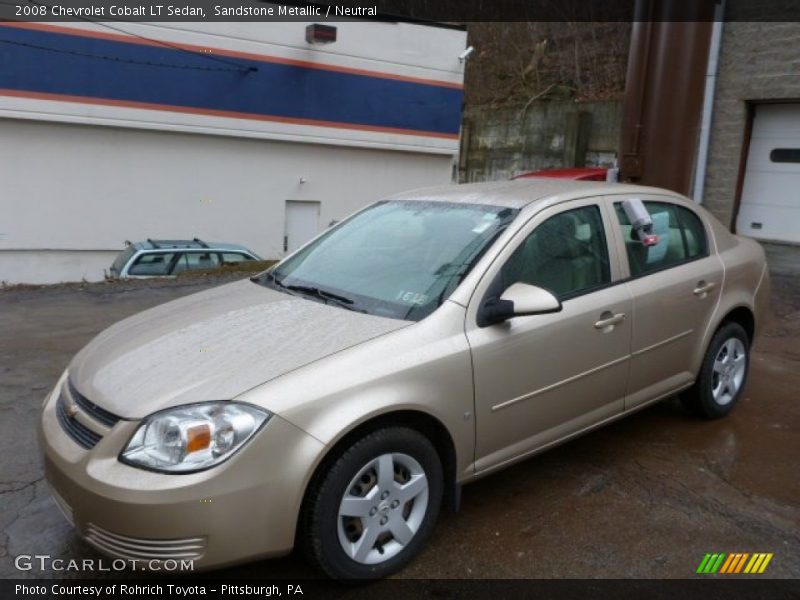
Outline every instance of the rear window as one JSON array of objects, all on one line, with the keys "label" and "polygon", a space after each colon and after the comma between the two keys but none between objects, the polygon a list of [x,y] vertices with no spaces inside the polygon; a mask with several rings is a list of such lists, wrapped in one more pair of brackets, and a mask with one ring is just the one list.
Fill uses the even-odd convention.
[{"label": "rear window", "polygon": [[245,261],[254,260],[249,256],[247,256],[240,253],[222,253],[222,260],[223,264],[233,264]]},{"label": "rear window", "polygon": [[136,252],[135,248],[131,245],[121,252],[116,258],[111,267],[111,272],[114,274],[119,275],[124,267],[124,266]]}]

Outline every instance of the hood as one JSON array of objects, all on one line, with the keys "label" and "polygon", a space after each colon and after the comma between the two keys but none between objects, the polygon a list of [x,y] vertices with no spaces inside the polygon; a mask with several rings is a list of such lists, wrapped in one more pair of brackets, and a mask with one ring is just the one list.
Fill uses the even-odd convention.
[{"label": "hood", "polygon": [[225,285],[164,304],[121,321],[101,333],[76,355],[69,368],[70,376],[78,390],[95,404],[123,418],[141,418],[155,411],[172,406],[211,400],[227,400],[271,379],[340,351],[410,324],[404,321],[367,315],[276,291],[246,280]]}]

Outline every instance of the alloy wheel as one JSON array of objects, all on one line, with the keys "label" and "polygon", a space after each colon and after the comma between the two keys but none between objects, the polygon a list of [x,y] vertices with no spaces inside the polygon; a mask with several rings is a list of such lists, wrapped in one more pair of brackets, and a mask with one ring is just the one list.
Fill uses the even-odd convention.
[{"label": "alloy wheel", "polygon": [[411,456],[401,453],[388,453],[379,456],[362,467],[348,485],[339,506],[337,524],[339,542],[347,556],[360,564],[379,564],[394,557],[410,543],[422,525],[428,506],[428,481],[422,466]]},{"label": "alloy wheel", "polygon": [[746,369],[746,349],[744,344],[739,338],[729,338],[721,347],[714,361],[712,379],[712,394],[716,403],[720,405],[727,405],[735,398],[744,380]]}]

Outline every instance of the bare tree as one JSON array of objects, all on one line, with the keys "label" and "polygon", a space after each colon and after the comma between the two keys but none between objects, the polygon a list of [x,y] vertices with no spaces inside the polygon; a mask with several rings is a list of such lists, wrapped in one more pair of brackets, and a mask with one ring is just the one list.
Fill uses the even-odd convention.
[{"label": "bare tree", "polygon": [[564,21],[562,22],[468,23],[469,42],[477,50],[466,66],[466,102],[473,105],[510,106],[525,107],[538,100],[559,99],[592,100],[607,100],[621,97],[624,87],[631,24],[624,22],[592,22]]}]

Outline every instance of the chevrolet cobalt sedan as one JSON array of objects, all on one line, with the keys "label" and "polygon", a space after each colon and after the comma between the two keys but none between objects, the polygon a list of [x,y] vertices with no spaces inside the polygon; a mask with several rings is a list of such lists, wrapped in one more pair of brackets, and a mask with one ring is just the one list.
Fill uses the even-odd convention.
[{"label": "chevrolet cobalt sedan", "polygon": [[457,508],[461,486],[679,392],[689,410],[705,418],[723,417],[735,407],[745,385],[751,345],[766,309],[769,281],[763,251],[754,241],[733,235],[698,205],[669,191],[636,186],[532,178],[500,183],[439,187],[408,192],[370,205],[324,233],[263,274],[176,300],[130,317],[105,330],[77,354],[45,401],[39,429],[47,476],[59,506],[90,545],[116,558],[144,561],[193,560],[197,569],[286,554],[297,544],[316,567],[334,578],[377,578],[397,571],[417,553],[430,535],[442,507]]}]

